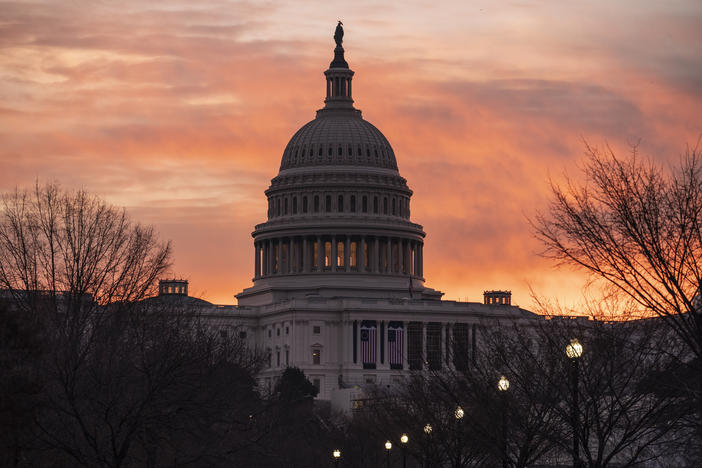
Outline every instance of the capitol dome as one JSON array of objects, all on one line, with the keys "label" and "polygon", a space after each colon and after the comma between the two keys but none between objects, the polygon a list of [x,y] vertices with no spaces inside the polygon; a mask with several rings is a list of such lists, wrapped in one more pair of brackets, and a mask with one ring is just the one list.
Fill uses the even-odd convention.
[{"label": "capitol dome", "polygon": [[353,72],[344,58],[343,29],[339,23],[334,36],[336,43],[333,61],[325,72],[326,92],[323,108],[318,110],[315,119],[302,126],[292,137],[284,149],[279,170],[266,191],[268,202],[267,221],[256,226],[254,232],[254,286],[237,295],[240,305],[256,305],[312,295],[341,297],[350,296],[405,297],[416,292],[422,298],[438,299],[442,294],[423,286],[423,228],[410,220],[410,203],[412,192],[399,172],[393,149],[381,131],[362,118],[361,111],[353,107],[352,88]]},{"label": "capitol dome", "polygon": [[297,131],[284,150],[280,171],[298,167],[328,165],[344,165],[378,167],[397,171],[397,165],[393,150],[385,136],[373,125],[361,117],[360,113],[338,111],[336,112],[320,112],[316,119],[312,120]]}]

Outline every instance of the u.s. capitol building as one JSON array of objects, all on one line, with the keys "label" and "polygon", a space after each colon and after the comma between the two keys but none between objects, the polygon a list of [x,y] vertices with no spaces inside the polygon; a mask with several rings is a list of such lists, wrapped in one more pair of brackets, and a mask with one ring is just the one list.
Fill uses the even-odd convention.
[{"label": "u.s. capitol building", "polygon": [[[259,378],[263,390],[270,389],[287,366],[298,366],[319,389],[319,399],[348,402],[350,393],[367,385],[390,385],[408,371],[467,365],[476,341],[476,328],[490,319],[525,320],[534,314],[511,304],[509,291],[486,291],[483,303],[443,301],[441,292],[426,286],[423,271],[423,249],[425,234],[421,225],[411,221],[411,190],[399,172],[396,156],[386,137],[354,108],[352,94],[354,72],[347,66],[342,45],[343,28],[339,25],[334,36],[336,43],[333,61],[324,73],[326,97],[315,118],[301,127],[292,137],[283,151],[280,169],[265,192],[268,200],[267,220],[254,229],[253,285],[236,295],[238,306],[212,306],[210,313],[230,323],[233,332],[264,353],[267,363]],[[161,294],[188,292],[182,284],[162,281]]]}]

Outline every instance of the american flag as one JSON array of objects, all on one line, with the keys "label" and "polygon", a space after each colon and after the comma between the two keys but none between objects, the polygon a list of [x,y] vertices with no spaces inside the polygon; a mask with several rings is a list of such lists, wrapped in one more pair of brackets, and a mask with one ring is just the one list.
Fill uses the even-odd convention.
[{"label": "american flag", "polygon": [[377,348],[376,321],[363,321],[360,328],[361,334],[361,355],[364,366],[371,364],[375,366],[376,362]]},{"label": "american flag", "polygon": [[392,369],[402,369],[403,359],[404,332],[402,322],[390,322],[388,325],[388,361]]}]

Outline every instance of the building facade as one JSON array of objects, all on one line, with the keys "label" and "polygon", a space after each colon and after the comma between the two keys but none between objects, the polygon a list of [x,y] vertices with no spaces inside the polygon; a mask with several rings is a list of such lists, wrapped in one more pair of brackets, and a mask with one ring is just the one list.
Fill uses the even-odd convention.
[{"label": "building facade", "polygon": [[336,28],[334,58],[325,72],[324,107],[293,135],[283,152],[280,169],[265,192],[268,202],[266,221],[254,227],[253,285],[237,294],[238,306],[216,306],[213,313],[238,325],[236,333],[265,354],[267,363],[259,379],[264,391],[271,388],[287,366],[298,366],[319,389],[320,399],[348,402],[349,395],[368,385],[392,385],[409,371],[466,364],[475,345],[478,327],[488,319],[527,320],[534,314],[512,305],[508,291],[486,291],[483,304],[440,300],[443,293],[426,286],[423,269],[424,228],[411,220],[411,189],[400,174],[394,150],[384,135],[355,108],[352,94],[354,73],[344,58],[342,26]]}]

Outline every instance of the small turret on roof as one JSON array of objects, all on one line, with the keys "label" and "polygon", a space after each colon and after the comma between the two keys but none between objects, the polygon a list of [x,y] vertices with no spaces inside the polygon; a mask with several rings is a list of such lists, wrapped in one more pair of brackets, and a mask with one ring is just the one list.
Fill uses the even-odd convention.
[{"label": "small turret on roof", "polygon": [[511,305],[511,291],[501,290],[492,290],[490,291],[484,291],[484,304],[491,305]]},{"label": "small turret on roof", "polygon": [[188,296],[188,281],[183,279],[169,279],[167,280],[159,280],[159,296],[168,295],[181,295]]}]

